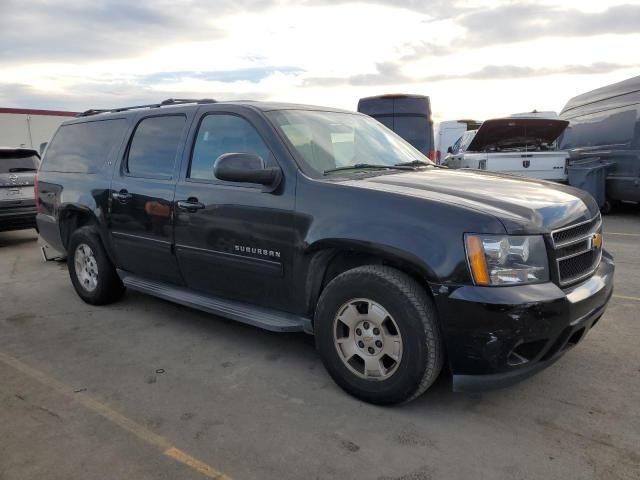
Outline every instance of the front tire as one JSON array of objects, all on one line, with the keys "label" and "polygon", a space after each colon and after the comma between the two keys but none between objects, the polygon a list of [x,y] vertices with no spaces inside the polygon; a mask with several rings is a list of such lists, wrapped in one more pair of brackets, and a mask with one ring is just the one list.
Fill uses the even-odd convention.
[{"label": "front tire", "polygon": [[389,405],[412,400],[422,394],[437,378],[442,368],[444,351],[433,303],[423,288],[413,279],[401,271],[386,266],[370,265],[353,269],[339,275],[326,286],[319,300],[315,317],[316,345],[323,362],[334,381],[350,394],[367,402],[383,405]]},{"label": "front tire", "polygon": [[89,304],[98,305],[113,303],[122,297],[125,289],[114,267],[110,261],[95,230],[90,227],[82,227],[74,232],[70,240],[67,258],[68,271],[75,290],[82,300]]}]

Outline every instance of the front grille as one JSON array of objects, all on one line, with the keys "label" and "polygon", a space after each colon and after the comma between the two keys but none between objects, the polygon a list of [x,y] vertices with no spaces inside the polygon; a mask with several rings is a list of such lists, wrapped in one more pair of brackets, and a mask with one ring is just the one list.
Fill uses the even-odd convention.
[{"label": "front grille", "polygon": [[599,251],[590,250],[563,260],[558,261],[560,278],[563,279],[571,279],[579,277],[588,271],[594,268],[599,260]]},{"label": "front grille", "polygon": [[571,241],[584,236],[595,231],[601,222],[601,216],[599,214],[591,220],[577,225],[556,230],[552,234],[553,240],[556,247],[564,243],[571,242]]},{"label": "front grille", "polygon": [[601,234],[602,228],[600,215],[599,214],[591,220],[572,226],[562,228],[555,231],[551,234],[555,251],[555,256],[559,283],[564,286],[578,281],[591,275],[597,268],[600,262],[602,254],[601,243],[594,242],[594,237]]}]

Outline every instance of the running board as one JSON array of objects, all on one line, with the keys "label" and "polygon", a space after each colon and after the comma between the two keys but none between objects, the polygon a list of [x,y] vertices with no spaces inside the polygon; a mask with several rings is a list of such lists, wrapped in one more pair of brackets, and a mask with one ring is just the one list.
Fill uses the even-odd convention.
[{"label": "running board", "polygon": [[313,329],[311,319],[276,310],[224,299],[192,291],[181,287],[143,279],[118,268],[117,272],[124,284],[127,288],[190,307],[274,332],[302,332],[313,334]]}]

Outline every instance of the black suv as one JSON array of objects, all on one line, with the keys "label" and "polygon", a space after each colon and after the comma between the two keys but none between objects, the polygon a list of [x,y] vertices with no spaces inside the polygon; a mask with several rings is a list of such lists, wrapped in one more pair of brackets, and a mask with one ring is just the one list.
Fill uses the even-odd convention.
[{"label": "black suv", "polygon": [[452,372],[454,390],[478,390],[507,385],[543,369],[580,340],[602,315],[613,290],[613,259],[602,249],[601,220],[597,205],[588,194],[567,186],[478,171],[452,171],[437,166],[380,123],[362,114],[326,108],[273,103],[169,100],[160,104],[107,111],[91,110],[62,125],[49,145],[39,172],[37,221],[44,240],[67,255],[70,278],[79,296],[88,303],[105,304],[120,299],[126,287],[273,331],[314,333],[319,354],[333,379],[349,393],[372,403],[391,404],[416,398],[432,384],[446,362]]}]

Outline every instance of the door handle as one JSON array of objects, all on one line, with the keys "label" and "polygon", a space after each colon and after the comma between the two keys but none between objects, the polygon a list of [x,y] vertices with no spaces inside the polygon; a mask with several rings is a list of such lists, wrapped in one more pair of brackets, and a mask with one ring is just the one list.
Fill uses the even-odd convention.
[{"label": "door handle", "polygon": [[197,200],[196,198],[190,198],[187,200],[183,200],[177,201],[177,205],[178,209],[192,213],[196,212],[197,210],[204,209],[205,205]]},{"label": "door handle", "polygon": [[133,195],[129,193],[126,189],[123,189],[118,192],[113,192],[112,194],[112,198],[122,203],[125,203],[132,199]]}]

